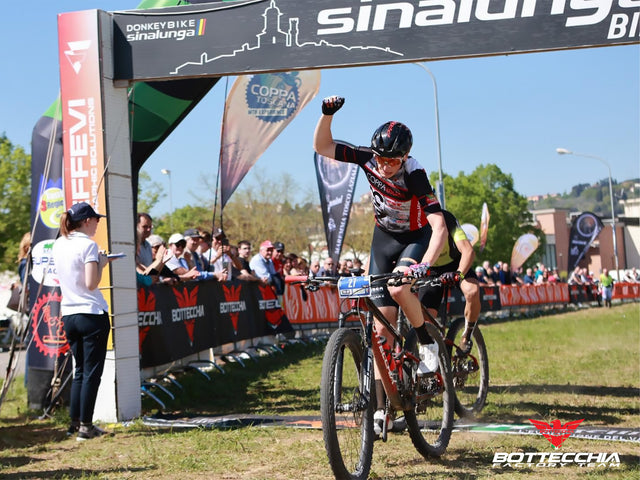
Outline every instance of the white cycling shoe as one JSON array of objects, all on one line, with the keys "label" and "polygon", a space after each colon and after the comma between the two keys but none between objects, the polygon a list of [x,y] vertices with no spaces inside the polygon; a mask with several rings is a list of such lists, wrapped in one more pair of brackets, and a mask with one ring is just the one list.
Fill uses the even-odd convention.
[{"label": "white cycling shoe", "polygon": [[419,345],[419,356],[421,361],[418,366],[418,375],[425,375],[436,372],[438,370],[439,364],[438,356],[439,350],[438,343],[434,342],[433,343],[424,345]]},{"label": "white cycling shoe", "polygon": [[[377,435],[382,435],[385,416],[384,410],[380,409],[375,411],[374,416],[374,433]],[[387,431],[392,431],[393,427],[393,422],[389,416],[387,419]]]}]

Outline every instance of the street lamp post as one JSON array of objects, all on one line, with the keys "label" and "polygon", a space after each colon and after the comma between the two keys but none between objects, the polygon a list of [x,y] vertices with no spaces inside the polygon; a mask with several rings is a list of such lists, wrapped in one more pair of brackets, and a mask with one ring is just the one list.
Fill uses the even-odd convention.
[{"label": "street lamp post", "polygon": [[603,163],[607,167],[609,176],[610,208],[611,206],[612,234],[614,252],[615,268],[618,281],[620,281],[619,274],[619,269],[618,254],[616,238],[616,233],[615,216],[613,194],[611,169],[609,163],[602,158],[597,156],[586,154],[577,153],[564,148],[557,148],[556,152],[561,155],[571,155],[595,159]]},{"label": "street lamp post", "polygon": [[167,175],[169,179],[169,198],[170,208],[169,219],[170,229],[173,230],[172,221],[173,210],[172,195],[172,189],[171,170],[166,169],[162,169],[161,172],[163,175]]},{"label": "street lamp post", "polygon": [[431,78],[433,84],[434,92],[435,117],[435,121],[437,140],[438,161],[439,181],[438,188],[437,186],[439,199],[442,208],[445,209],[445,197],[442,168],[441,147],[440,136],[439,115],[437,85],[435,77],[431,71],[423,64],[419,63],[414,64],[425,70]]}]

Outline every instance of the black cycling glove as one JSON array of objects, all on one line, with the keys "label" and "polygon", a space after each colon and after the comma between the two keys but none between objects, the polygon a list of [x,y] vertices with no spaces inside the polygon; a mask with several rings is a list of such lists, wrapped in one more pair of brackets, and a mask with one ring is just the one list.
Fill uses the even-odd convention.
[{"label": "black cycling glove", "polygon": [[322,104],[322,113],[325,115],[332,115],[338,111],[343,105],[345,100],[343,97],[335,96],[331,96],[323,99]]}]

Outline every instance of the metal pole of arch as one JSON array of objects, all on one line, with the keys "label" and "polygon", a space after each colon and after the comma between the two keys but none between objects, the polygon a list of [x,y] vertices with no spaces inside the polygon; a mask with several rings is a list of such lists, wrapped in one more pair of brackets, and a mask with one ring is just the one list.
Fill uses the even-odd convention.
[{"label": "metal pole of arch", "polygon": [[438,96],[436,79],[432,72],[423,64],[419,63],[414,63],[428,73],[432,81],[434,90],[435,120],[437,142],[438,162],[439,181],[437,186],[438,198],[442,208],[445,209],[445,193],[444,188],[442,167],[441,146],[440,136],[439,117]]},{"label": "metal pole of arch", "polygon": [[169,221],[170,229],[173,231],[172,221],[173,213],[172,187],[171,170],[167,169],[162,169],[161,172],[163,175],[167,175],[169,180],[169,200],[170,206]]}]

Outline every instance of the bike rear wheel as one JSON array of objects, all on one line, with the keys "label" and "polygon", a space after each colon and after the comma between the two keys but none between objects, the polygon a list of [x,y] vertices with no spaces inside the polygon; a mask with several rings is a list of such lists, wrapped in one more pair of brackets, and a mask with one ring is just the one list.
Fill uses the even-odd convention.
[{"label": "bike rear wheel", "polygon": [[373,368],[369,373],[367,381],[362,379],[363,349],[361,337],[355,331],[345,328],[340,328],[331,335],[324,353],[320,394],[321,398],[321,415],[324,442],[330,464],[336,479],[359,480],[366,480],[370,471],[373,451],[374,435],[373,425],[374,397],[369,401],[363,397],[363,381],[370,382],[367,389],[373,396]]},{"label": "bike rear wheel", "polygon": [[447,333],[448,350],[451,361],[451,369],[456,397],[455,406],[455,412],[462,418],[472,418],[482,410],[486,402],[489,385],[489,366],[486,345],[480,329],[476,326],[472,335],[473,345],[469,354],[464,354],[451,344],[459,345],[465,328],[465,318],[457,318],[451,325]]},{"label": "bike rear wheel", "polygon": [[[448,446],[453,426],[455,397],[450,369],[449,359],[443,339],[437,328],[427,322],[426,325],[430,335],[439,345],[439,370],[435,373],[420,377],[416,376],[414,367],[414,408],[404,412],[408,430],[413,444],[419,453],[425,457],[433,456],[438,457],[443,454]],[[418,352],[417,337],[413,330],[406,343],[406,348],[417,356]]]}]

